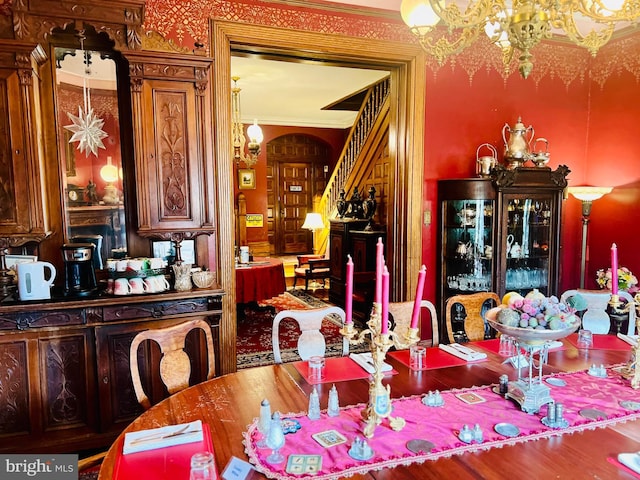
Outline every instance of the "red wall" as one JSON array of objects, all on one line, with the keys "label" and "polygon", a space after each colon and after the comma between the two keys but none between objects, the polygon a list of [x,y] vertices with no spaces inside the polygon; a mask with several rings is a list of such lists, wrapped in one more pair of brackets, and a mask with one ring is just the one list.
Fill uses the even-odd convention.
[{"label": "red wall", "polygon": [[[475,176],[474,165],[478,146],[487,141],[497,148],[501,161],[504,144],[501,132],[505,122],[512,126],[520,115],[524,124],[534,126],[535,136],[548,139],[552,169],[563,163],[570,168],[569,185],[615,185],[614,193],[593,203],[589,240],[591,259],[587,269],[587,288],[595,288],[595,271],[608,265],[611,242],[616,242],[619,248],[620,263],[640,274],[639,261],[633,255],[633,239],[638,236],[637,213],[631,209],[640,199],[640,172],[636,166],[640,152],[638,110],[637,102],[630,102],[638,88],[635,78],[629,73],[608,80],[602,90],[595,82],[573,82],[568,89],[561,80],[545,77],[537,83],[512,75],[506,82],[497,73],[475,74],[472,83],[462,69],[441,69],[436,76],[427,69],[425,136],[425,182],[424,209],[432,212],[431,226],[423,226],[423,260],[426,265],[435,265],[439,258],[437,248],[438,223],[437,180],[441,178],[462,178]],[[560,292],[579,285],[581,235],[581,202],[572,197],[564,201],[561,244]],[[425,298],[435,300],[436,280],[434,267],[427,279]]]},{"label": "red wall", "polygon": [[640,124],[639,120],[640,105],[638,101],[638,79],[628,72],[611,76],[601,90],[596,84],[591,93],[592,114],[589,134],[586,176],[585,183],[596,185],[614,186],[613,192],[593,202],[589,234],[589,249],[587,269],[587,277],[591,282],[591,288],[597,288],[594,279],[596,270],[610,265],[610,246],[615,242],[618,246],[620,266],[625,266],[631,269],[636,275],[640,275],[640,259],[638,245],[640,238],[640,215],[638,208],[640,201]]},{"label": "red wall", "polygon": [[[478,146],[486,142],[495,145],[501,161],[504,144],[501,133],[505,123],[513,125],[520,115],[526,126],[532,125],[535,131],[535,137],[544,137],[549,141],[550,167],[554,168],[565,163],[572,171],[583,169],[587,123],[586,115],[576,114],[587,109],[587,87],[580,84],[568,91],[560,80],[543,79],[537,87],[531,80],[525,80],[517,76],[511,76],[506,83],[496,74],[477,75],[470,84],[469,79],[458,71],[446,69],[439,72],[436,78],[428,71],[426,97],[425,154],[425,188],[426,208],[432,210],[432,224],[423,228],[423,259],[427,265],[435,265],[439,258],[436,251],[438,230],[437,180],[444,178],[462,178],[475,176],[475,161]],[[435,299],[436,284],[435,269],[431,269],[434,274],[428,278],[426,298]],[[565,249],[574,250],[580,244],[566,245],[562,242]]]},{"label": "red wall", "polygon": [[234,186],[235,198],[237,198],[238,193],[242,193],[246,196],[247,213],[263,214],[263,228],[255,227],[247,228],[247,242],[264,242],[268,241],[267,208],[267,183],[266,179],[267,169],[267,151],[266,146],[271,140],[287,134],[303,134],[315,137],[327,143],[331,149],[330,166],[335,165],[344,145],[346,132],[342,129],[316,128],[283,126],[261,125],[264,135],[264,139],[258,161],[254,167],[256,174],[256,190],[239,190],[237,186],[237,172]]}]

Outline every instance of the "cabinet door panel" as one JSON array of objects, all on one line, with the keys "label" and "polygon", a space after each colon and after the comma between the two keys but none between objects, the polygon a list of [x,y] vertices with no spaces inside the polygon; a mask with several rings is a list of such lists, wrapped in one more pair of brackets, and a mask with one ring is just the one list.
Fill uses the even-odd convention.
[{"label": "cabinet door panel", "polygon": [[198,166],[200,158],[198,151],[195,96],[193,84],[186,82],[149,81],[143,84],[143,94],[146,104],[151,106],[154,115],[147,117],[146,130],[147,140],[152,149],[149,153],[155,157],[155,162],[150,164],[148,173],[149,191],[157,193],[150,198],[152,227],[173,228],[186,227],[201,224],[202,218],[198,200],[202,194],[196,175],[199,171]]},{"label": "cabinet door panel", "polygon": [[0,440],[4,435],[13,434],[27,433],[32,429],[29,417],[29,388],[27,370],[27,341],[9,341],[0,343]]},{"label": "cabinet door panel", "polygon": [[39,339],[38,345],[40,362],[40,370],[45,377],[41,383],[42,389],[42,404],[47,406],[42,410],[43,420],[44,431],[60,428],[87,426],[93,427],[95,422],[95,413],[90,406],[94,402],[88,402],[89,398],[93,399],[95,380],[92,368],[94,356],[93,337],[90,331],[69,332],[59,336],[49,336]]}]

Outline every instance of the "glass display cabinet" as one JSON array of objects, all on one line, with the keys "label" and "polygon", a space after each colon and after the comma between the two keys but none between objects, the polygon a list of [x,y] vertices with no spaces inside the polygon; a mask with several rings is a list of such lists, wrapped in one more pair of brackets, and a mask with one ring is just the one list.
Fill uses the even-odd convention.
[{"label": "glass display cabinet", "polygon": [[446,315],[445,305],[448,298],[454,295],[488,291],[496,292],[501,298],[507,291],[517,291],[524,295],[535,288],[546,296],[557,294],[561,208],[564,189],[567,185],[568,168],[562,165],[555,170],[545,167],[507,169],[499,166],[492,170],[491,178],[440,180],[438,184],[438,196],[440,211],[439,249],[442,259],[439,269],[438,303],[443,321]]}]

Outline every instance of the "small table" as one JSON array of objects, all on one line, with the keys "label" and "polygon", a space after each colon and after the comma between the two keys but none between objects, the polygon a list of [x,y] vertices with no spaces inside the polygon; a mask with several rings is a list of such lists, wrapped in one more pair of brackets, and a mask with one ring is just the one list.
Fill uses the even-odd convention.
[{"label": "small table", "polygon": [[236,303],[246,303],[255,302],[271,298],[285,292],[286,288],[283,261],[277,258],[257,257],[245,267],[242,263],[236,267]]}]

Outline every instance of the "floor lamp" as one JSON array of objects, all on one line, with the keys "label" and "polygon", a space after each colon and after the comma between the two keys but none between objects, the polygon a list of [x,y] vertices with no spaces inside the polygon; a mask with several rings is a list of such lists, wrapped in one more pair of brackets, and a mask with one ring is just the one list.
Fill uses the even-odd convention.
[{"label": "floor lamp", "polygon": [[300,228],[312,230],[313,240],[313,253],[317,254],[315,231],[319,230],[324,228],[324,223],[322,217],[320,213],[307,213],[303,224]]},{"label": "floor lamp", "polygon": [[613,187],[578,186],[568,187],[569,193],[582,202],[582,234],[581,257],[580,288],[584,289],[585,285],[586,255],[587,237],[588,226],[591,210],[592,202],[611,192]]}]

